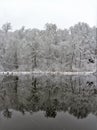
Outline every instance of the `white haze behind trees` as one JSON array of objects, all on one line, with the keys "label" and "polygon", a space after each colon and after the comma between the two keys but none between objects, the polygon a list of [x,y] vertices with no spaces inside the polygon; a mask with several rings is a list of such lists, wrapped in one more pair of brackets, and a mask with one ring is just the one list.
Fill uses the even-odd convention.
[{"label": "white haze behind trees", "polygon": [[56,23],[57,27],[62,29],[67,28],[68,28],[79,22],[83,22],[87,23],[91,27],[95,25],[97,25],[97,0],[0,0],[0,28],[4,23],[8,22],[12,23],[13,29],[14,30],[21,28],[23,25],[27,28],[36,28],[43,29],[45,23]]},{"label": "white haze behind trees", "polygon": [[45,26],[45,30],[33,29],[24,29],[26,28],[22,26],[20,30],[11,31],[12,28],[11,23],[7,23],[2,26],[2,27],[0,31],[0,71],[28,71],[30,72],[35,70],[40,71],[59,71],[64,72],[71,71],[95,71],[96,69],[96,59],[95,55],[96,43],[96,27],[91,27],[86,23],[79,23],[72,26],[68,29],[58,29],[56,25],[54,24],[48,24],[48,22]]}]

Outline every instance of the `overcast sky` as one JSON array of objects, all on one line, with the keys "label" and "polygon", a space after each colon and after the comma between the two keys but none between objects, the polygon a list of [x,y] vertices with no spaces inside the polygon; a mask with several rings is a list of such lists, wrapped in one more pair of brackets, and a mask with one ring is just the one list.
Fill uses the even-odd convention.
[{"label": "overcast sky", "polygon": [[22,26],[24,25],[27,28],[36,28],[43,29],[45,24],[48,23],[55,23],[58,27],[59,28],[67,28],[79,22],[85,22],[92,26],[96,25],[97,21],[97,0],[0,0],[0,28],[4,23],[9,22],[11,22],[13,29],[18,29]]}]

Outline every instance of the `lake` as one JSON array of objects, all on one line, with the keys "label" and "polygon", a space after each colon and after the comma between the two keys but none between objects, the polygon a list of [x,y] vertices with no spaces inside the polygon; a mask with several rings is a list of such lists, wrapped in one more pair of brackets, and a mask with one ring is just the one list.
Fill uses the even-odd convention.
[{"label": "lake", "polygon": [[0,130],[97,130],[97,91],[96,76],[92,75],[86,76],[67,76],[43,75],[37,76],[33,75],[17,76],[4,76],[0,78]]}]

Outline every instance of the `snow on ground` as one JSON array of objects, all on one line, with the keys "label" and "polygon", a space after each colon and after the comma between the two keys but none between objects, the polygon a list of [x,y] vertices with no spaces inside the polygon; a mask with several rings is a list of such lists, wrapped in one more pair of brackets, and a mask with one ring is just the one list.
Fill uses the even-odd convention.
[{"label": "snow on ground", "polygon": [[89,72],[90,71],[86,72],[66,72],[54,71],[56,72],[48,71],[32,71],[34,72],[22,71],[24,72],[19,71],[19,72],[16,71],[12,72],[8,71],[6,72],[0,72],[0,75],[23,75],[36,74],[43,75],[48,74],[61,75],[87,75],[95,73],[95,72],[91,71]]}]

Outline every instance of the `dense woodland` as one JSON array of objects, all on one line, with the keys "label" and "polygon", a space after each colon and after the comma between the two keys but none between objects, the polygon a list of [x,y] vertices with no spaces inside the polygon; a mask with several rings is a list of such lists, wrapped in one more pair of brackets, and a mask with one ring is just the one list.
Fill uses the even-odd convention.
[{"label": "dense woodland", "polygon": [[68,29],[58,29],[56,25],[54,24],[46,24],[44,30],[34,29],[25,29],[25,26],[21,27],[21,29],[13,31],[12,32],[12,27],[10,23],[5,23],[0,30],[0,71],[33,71],[35,70],[40,71],[38,70],[45,71],[90,71],[95,70],[96,66],[95,50],[96,48],[96,27],[90,27],[88,24],[84,23],[79,23],[73,26]]}]

